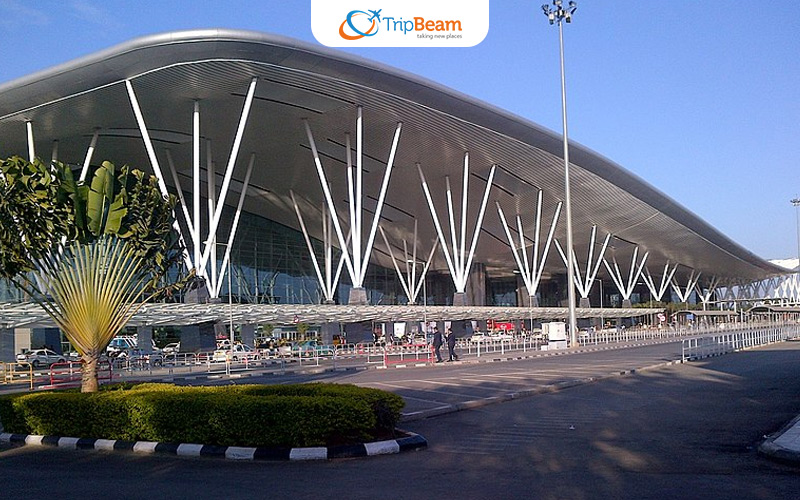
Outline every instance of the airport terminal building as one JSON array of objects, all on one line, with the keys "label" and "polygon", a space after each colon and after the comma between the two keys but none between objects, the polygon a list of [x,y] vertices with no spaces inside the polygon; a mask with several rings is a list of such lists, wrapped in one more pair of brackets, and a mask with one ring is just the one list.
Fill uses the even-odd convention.
[{"label": "airport terminal building", "polygon": [[[185,266],[205,277],[206,291],[183,304],[150,305],[139,318],[140,325],[193,324],[215,317],[215,310],[200,308],[206,297],[236,303],[238,322],[332,321],[405,320],[418,313],[412,305],[442,309],[439,314],[456,319],[515,316],[562,317],[567,295],[564,165],[561,136],[534,123],[430,81],[368,60],[281,36],[237,30],[195,30],[143,37],[0,86],[0,154],[53,159],[72,165],[77,177],[86,175],[104,160],[131,165],[158,176],[162,191],[179,195],[178,219],[186,246]],[[634,304],[647,302],[715,302],[717,288],[740,289],[787,272],[751,253],[636,176],[600,155],[572,142],[570,152],[576,290],[582,317],[592,317],[591,308],[618,308],[617,316],[637,315]],[[42,327],[48,320],[7,284],[0,284],[0,329]]]}]

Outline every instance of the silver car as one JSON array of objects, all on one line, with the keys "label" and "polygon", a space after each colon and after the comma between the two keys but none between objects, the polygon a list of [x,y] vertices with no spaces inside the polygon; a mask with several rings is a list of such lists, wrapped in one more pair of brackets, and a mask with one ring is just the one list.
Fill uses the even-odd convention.
[{"label": "silver car", "polygon": [[49,349],[35,349],[24,353],[16,355],[17,362],[25,362],[30,363],[33,367],[37,368],[41,366],[50,366],[55,363],[61,363],[65,362],[65,357]]}]

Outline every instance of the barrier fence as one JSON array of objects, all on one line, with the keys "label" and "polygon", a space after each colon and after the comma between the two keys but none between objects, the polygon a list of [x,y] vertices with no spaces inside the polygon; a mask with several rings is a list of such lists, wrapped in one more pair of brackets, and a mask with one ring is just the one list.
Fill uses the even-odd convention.
[{"label": "barrier fence", "polygon": [[686,339],[682,340],[682,358],[684,362],[733,352],[754,347],[770,344],[800,337],[800,325],[796,324],[763,326],[718,334],[708,335]]},{"label": "barrier fence", "polygon": [[[387,345],[380,343],[363,343],[308,347],[293,350],[265,349],[243,359],[214,361],[213,352],[160,354],[147,358],[102,360],[98,368],[100,382],[141,375],[187,373],[229,374],[256,369],[285,373],[289,367],[301,368],[307,366],[354,367],[376,365],[385,367],[414,363],[431,363],[435,361],[432,346],[426,343],[410,343],[395,342]],[[723,332],[719,327],[675,329],[630,329],[615,331],[582,332],[578,339],[581,346],[661,339],[668,341],[682,339],[682,360],[687,361],[800,337],[800,324],[729,324]],[[28,362],[0,363],[3,384],[27,384],[32,391],[37,384],[47,387],[64,387],[80,385],[80,362],[56,363],[47,369],[36,369]],[[495,338],[484,336],[478,340],[462,339],[457,342],[456,349],[459,356],[476,356],[545,350],[548,346],[547,341],[539,336],[529,336],[513,338]]]}]

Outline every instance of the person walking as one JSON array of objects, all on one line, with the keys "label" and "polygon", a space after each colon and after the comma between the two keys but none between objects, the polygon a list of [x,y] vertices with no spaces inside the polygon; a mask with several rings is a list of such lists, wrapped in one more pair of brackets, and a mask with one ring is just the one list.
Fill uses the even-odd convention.
[{"label": "person walking", "polygon": [[449,354],[449,362],[456,361],[458,360],[458,356],[456,355],[455,350],[456,339],[452,329],[448,328],[446,333],[446,340],[448,348]]},{"label": "person walking", "polygon": [[440,351],[441,347],[443,344],[443,340],[442,335],[438,328],[439,327],[434,327],[433,342],[434,352],[437,360],[436,363],[439,363],[443,361]]}]

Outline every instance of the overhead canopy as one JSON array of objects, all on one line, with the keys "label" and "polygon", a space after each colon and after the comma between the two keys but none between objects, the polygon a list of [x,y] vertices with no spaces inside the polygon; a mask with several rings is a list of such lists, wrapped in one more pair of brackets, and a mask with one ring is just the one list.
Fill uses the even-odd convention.
[{"label": "overhead canopy", "polygon": [[[296,193],[305,216],[319,220],[323,194],[302,120],[309,120],[341,219],[347,219],[345,132],[354,133],[357,106],[364,107],[364,207],[374,210],[397,121],[404,123],[381,221],[394,245],[413,238],[414,220],[419,220],[420,247],[429,249],[436,235],[415,164],[419,164],[430,185],[441,220],[446,220],[445,179],[449,175],[455,192],[460,193],[463,156],[469,151],[470,162],[468,226],[473,225],[491,166],[499,166],[474,261],[486,264],[489,275],[510,275],[515,265],[493,201],[497,201],[510,216],[519,213],[526,229],[534,226],[538,189],[544,192],[543,220],[547,221],[565,194],[561,137],[541,126],[425,79],[350,55],[279,36],[235,30],[198,30],[146,36],[0,86],[0,155],[27,154],[25,122],[31,121],[37,155],[49,159],[56,140],[59,160],[82,165],[94,130],[99,130],[94,163],[106,159],[148,169],[150,164],[124,82],[130,80],[161,163],[166,165],[165,150],[170,149],[184,191],[191,190],[193,105],[199,101],[202,138],[209,139],[219,185],[231,150],[249,83],[256,77],[255,97],[231,184],[232,191],[240,191],[249,155],[255,153],[256,161],[244,209],[294,228],[299,227],[290,199],[290,189]],[[574,238],[578,261],[585,269],[591,228],[598,226],[598,245],[607,232],[613,235],[607,255],[626,267],[634,248],[650,253],[646,266],[658,275],[667,262],[680,264],[675,277],[682,281],[694,271],[708,277],[749,281],[780,274],[784,271],[752,254],[659,191],[615,163],[573,142],[570,149]],[[551,250],[544,275],[565,274],[565,266],[556,252]],[[383,242],[376,245],[373,261],[392,267]],[[555,237],[565,243],[563,212]],[[434,261],[434,269],[448,268],[440,252]],[[309,224],[311,234],[321,238],[319,224]],[[237,195],[228,197],[227,204],[236,204]],[[172,178],[165,174],[167,184],[174,189]]]},{"label": "overhead canopy", "polygon": [[[226,324],[229,320],[237,324],[264,324],[290,325],[300,322],[319,324],[330,322],[343,322],[352,323],[368,321],[386,322],[390,321],[415,322],[423,321],[480,320],[490,318],[503,321],[533,318],[537,320],[564,320],[568,315],[567,308],[550,307],[544,308],[504,307],[404,306],[289,305],[240,304],[147,304],[128,323],[132,326],[176,326],[215,322]],[[52,321],[40,306],[34,303],[0,304],[0,328],[42,327],[53,326]],[[616,317],[640,317],[658,313],[663,309],[633,308],[613,309],[577,308],[577,318]]]}]

